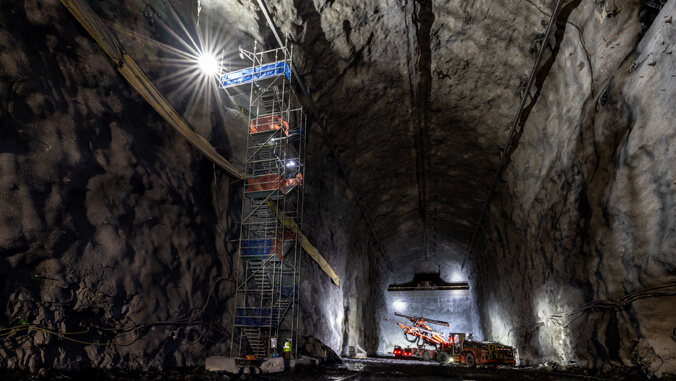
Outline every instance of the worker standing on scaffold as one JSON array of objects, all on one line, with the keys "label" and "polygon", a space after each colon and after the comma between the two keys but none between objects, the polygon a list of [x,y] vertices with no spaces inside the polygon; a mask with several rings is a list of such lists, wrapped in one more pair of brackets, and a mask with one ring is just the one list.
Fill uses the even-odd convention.
[{"label": "worker standing on scaffold", "polygon": [[288,360],[290,359],[291,349],[291,339],[288,339],[284,345],[283,352],[284,350],[284,359]]}]

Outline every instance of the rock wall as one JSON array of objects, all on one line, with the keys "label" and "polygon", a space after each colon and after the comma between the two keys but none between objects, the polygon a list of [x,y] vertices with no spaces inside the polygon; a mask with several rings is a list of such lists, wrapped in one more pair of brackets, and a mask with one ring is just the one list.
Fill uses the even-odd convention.
[{"label": "rock wall", "polygon": [[[565,2],[553,41],[541,41],[554,1],[394,1],[386,2],[339,0],[306,2],[273,0],[273,16],[283,31],[292,35],[304,53],[299,65],[327,119],[341,156],[372,215],[378,232],[396,269],[386,277],[396,281],[415,270],[411,263],[441,264],[459,262],[470,239],[521,94],[530,94],[511,154],[508,168],[502,173],[478,242],[478,250],[466,262],[472,276],[472,298],[479,305],[484,336],[519,345],[524,364],[573,361],[591,368],[643,365],[647,373],[665,374],[673,356],[663,343],[642,338],[655,335],[671,344],[673,325],[667,313],[658,315],[667,322],[651,333],[627,334],[617,326],[634,327],[650,320],[637,313],[615,315],[611,309],[585,309],[599,320],[598,326],[560,328],[549,322],[540,329],[510,331],[554,313],[574,309],[594,300],[611,299],[673,280],[673,246],[668,235],[673,219],[668,212],[673,190],[667,169],[655,169],[671,157],[665,144],[669,136],[662,122],[654,125],[655,116],[639,121],[654,141],[634,150],[649,150],[652,157],[643,158],[642,167],[654,177],[617,179],[627,165],[620,146],[637,121],[639,109],[668,114],[670,63],[670,35],[659,32],[645,34],[650,24],[671,27],[668,10],[656,16],[655,7],[664,2]],[[646,216],[622,214],[622,219],[608,213],[637,195],[637,183],[659,195],[641,198],[639,209]],[[641,42],[652,38],[666,50],[661,61],[637,61]],[[533,61],[541,44],[549,45],[534,88],[523,88]],[[642,67],[658,70],[665,66],[663,77],[648,83],[645,78],[627,77]],[[660,227],[628,232],[631,225],[641,226],[645,217]],[[624,249],[621,277],[610,282],[619,265],[614,259]],[[632,247],[615,247],[619,231]],[[381,322],[383,333],[379,350],[391,344]],[[658,100],[652,88],[662,79]],[[655,248],[638,250],[633,242]],[[651,200],[659,214],[645,207]],[[668,306],[667,298],[659,297],[659,305]],[[613,109],[608,106],[611,99],[619,99]],[[378,314],[390,312],[386,303]]]},{"label": "rock wall", "polygon": [[[557,23],[556,43],[539,72],[535,98],[527,108],[529,115],[525,126],[517,132],[510,163],[501,176],[503,182],[493,199],[488,216],[483,226],[483,242],[473,263],[474,277],[481,283],[475,294],[480,304],[482,322],[487,336],[518,346],[521,364],[530,364],[550,361],[565,365],[574,362],[581,366],[599,369],[640,366],[646,375],[660,377],[676,373],[675,296],[634,294],[637,292],[675,283],[676,217],[673,212],[676,193],[673,163],[676,158],[669,142],[674,142],[673,120],[676,116],[673,106],[676,64],[672,55],[676,38],[672,17],[676,10],[676,2],[669,0],[659,13],[637,1],[611,2],[568,2]],[[625,303],[612,302],[629,295]]]},{"label": "rock wall", "polygon": [[[177,135],[126,83],[96,43],[90,39],[59,2],[26,1],[2,3],[0,35],[0,118],[1,122],[0,157],[0,207],[4,211],[0,231],[1,310],[0,327],[13,327],[23,318],[39,330],[3,338],[0,366],[25,368],[152,367],[199,364],[206,354],[224,351],[229,339],[228,301],[233,291],[231,254],[235,248],[227,242],[237,237],[240,190],[229,185],[231,180]],[[242,118],[227,112],[212,122],[210,113],[197,109],[189,120],[227,153],[231,150],[223,124],[241,125]],[[113,14],[142,17],[141,12],[120,3]],[[60,337],[47,331],[69,334]]]},{"label": "rock wall", "polygon": [[304,231],[325,257],[341,280],[340,287],[336,287],[310,258],[304,255],[301,292],[301,308],[303,312],[303,331],[316,337],[339,353],[347,354],[350,346],[358,345],[373,353],[380,334],[375,328],[377,319],[375,311],[384,299],[382,290],[383,264],[378,263],[375,242],[371,241],[368,228],[343,178],[318,127],[315,123],[309,135],[308,154],[307,160]]},{"label": "rock wall", "polygon": [[[59,2],[11,1],[0,4],[0,207],[3,211],[0,232],[0,328],[16,326],[23,319],[39,330],[0,336],[0,367],[37,369],[43,367],[74,369],[93,367],[139,368],[198,365],[209,355],[230,354],[236,245],[241,207],[241,183],[235,182],[204,158],[160,118],[117,72],[112,62]],[[302,286],[304,332],[319,337],[338,351],[344,343],[363,340],[368,300],[356,296],[373,275],[366,252],[366,235],[359,232],[358,216],[353,216],[345,186],[334,170],[324,174],[319,168],[331,162],[319,137],[313,139],[310,156],[316,165],[308,172],[309,200],[306,206],[308,234],[344,281],[339,289],[311,262],[305,262],[306,276]],[[236,164],[242,160],[246,119],[231,105],[227,108],[207,86],[195,95],[188,79],[175,76],[177,69],[170,65],[172,48],[185,49],[178,38],[188,41],[195,28],[196,4],[174,3],[175,18],[163,2],[126,1],[117,3],[93,2],[92,6],[123,41],[126,48],[193,128]],[[231,20],[225,45],[235,58],[238,45],[264,44],[270,34],[260,32],[261,17],[250,3],[224,7],[216,2],[202,2],[201,25],[213,34],[223,31],[222,20]]]},{"label": "rock wall", "polygon": [[[393,268],[384,260],[315,123],[310,127],[304,231],[343,280],[336,288],[309,258],[303,257],[302,335],[313,335],[343,354],[354,344],[373,352],[388,352],[394,341],[380,319],[394,310],[385,291],[389,283],[405,281],[418,269],[457,272],[470,237],[520,93],[531,93],[523,120],[479,236],[476,252],[467,261],[463,278],[470,274],[471,299],[411,301],[408,312],[421,311],[443,320],[456,313],[468,324],[455,327],[518,346],[524,365],[548,361],[597,368],[640,366],[649,376],[675,374],[674,297],[661,295],[670,289],[644,290],[675,283],[673,133],[674,24],[675,0],[669,0],[659,14],[642,1],[567,1],[534,88],[521,89],[553,1],[327,1],[269,0],[273,19],[295,43],[296,64],[327,122],[327,128],[372,219]],[[32,1],[4,1],[0,6],[0,271],[0,327],[10,327],[25,319],[42,330],[1,337],[0,367],[157,367],[199,364],[207,354],[229,354],[235,246],[241,202],[241,183],[234,183],[172,131],[120,77],[112,63],[60,3]],[[245,118],[214,92],[194,97],[195,88],[180,80],[170,53],[199,26],[219,36],[228,60],[237,65],[237,46],[277,46],[254,2],[227,1],[175,2],[176,17],[162,0],[90,3],[191,126],[234,162],[241,160]],[[47,332],[83,332],[67,338],[88,343],[116,343],[102,346],[71,341]]]},{"label": "rock wall", "polygon": [[[347,354],[350,346],[359,345],[370,353],[376,353],[379,339],[378,325],[379,307],[384,304],[384,287],[388,274],[387,263],[383,261],[378,247],[336,162],[318,125],[313,123],[308,145],[306,210],[305,229],[309,238],[317,246],[341,279],[340,289],[335,287],[313,262],[307,260],[304,273],[308,278],[302,288],[304,299],[310,303],[304,316],[304,329],[340,353]],[[381,93],[369,92],[366,99],[361,95],[355,99],[342,88],[346,80],[358,88],[356,92],[362,91],[368,77],[353,77],[339,71],[352,69],[363,54],[354,48],[335,43],[334,39],[352,38],[363,47],[370,41],[367,31],[355,29],[355,34],[345,37],[343,17],[351,9],[361,17],[375,17],[368,14],[370,5],[356,8],[343,8],[344,3],[335,6],[345,12],[335,12],[329,3],[292,0],[266,1],[276,25],[294,44],[294,64],[318,107],[322,117],[326,118],[329,137],[336,146],[341,160],[346,161],[346,148],[357,148],[350,143],[369,139],[369,135],[353,136],[346,129],[356,125],[354,119],[337,118],[335,112],[358,116],[360,111],[373,105]],[[349,171],[353,183],[356,175],[363,174],[362,168],[350,162]],[[386,180],[379,178],[390,174],[382,172],[369,172],[380,177],[371,179],[373,184],[385,184]],[[357,184],[361,198],[370,193],[370,189]],[[369,158],[376,158],[377,154],[368,152]]]}]

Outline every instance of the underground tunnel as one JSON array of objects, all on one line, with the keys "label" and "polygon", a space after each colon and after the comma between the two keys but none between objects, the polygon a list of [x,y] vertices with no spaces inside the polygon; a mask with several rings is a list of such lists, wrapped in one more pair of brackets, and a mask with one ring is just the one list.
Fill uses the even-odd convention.
[{"label": "underground tunnel", "polygon": [[676,379],[676,170],[675,131],[676,67],[676,0],[449,0],[119,0],[5,0],[0,5],[0,377],[4,379],[328,379]]}]

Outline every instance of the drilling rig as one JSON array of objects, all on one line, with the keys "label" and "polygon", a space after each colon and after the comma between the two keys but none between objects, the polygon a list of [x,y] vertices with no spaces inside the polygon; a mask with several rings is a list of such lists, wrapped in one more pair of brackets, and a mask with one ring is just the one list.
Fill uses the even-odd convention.
[{"label": "drilling rig", "polygon": [[427,345],[433,346],[436,350],[433,356],[435,360],[443,365],[462,364],[472,367],[478,365],[515,365],[516,350],[512,347],[497,342],[475,341],[467,338],[467,333],[451,333],[447,336],[443,333],[432,329],[428,324],[450,327],[448,322],[430,319],[422,317],[405,315],[395,312],[396,316],[408,319],[410,323],[399,322],[386,317],[383,319],[396,323],[403,331],[405,340],[420,347]]}]

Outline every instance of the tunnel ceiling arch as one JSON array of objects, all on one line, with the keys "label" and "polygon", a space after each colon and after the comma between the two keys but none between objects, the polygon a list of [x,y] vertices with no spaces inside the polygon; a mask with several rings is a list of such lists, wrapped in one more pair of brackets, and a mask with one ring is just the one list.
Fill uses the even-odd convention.
[{"label": "tunnel ceiling arch", "polygon": [[437,261],[462,257],[475,228],[520,98],[519,87],[525,83],[534,60],[533,41],[544,29],[542,21],[547,18],[536,7],[552,8],[548,1],[535,5],[507,2],[447,2],[418,1],[404,2],[360,1],[294,2],[270,1],[268,5],[282,31],[293,36],[303,53],[296,62],[309,87],[314,91],[317,104],[328,124],[329,133],[349,171],[391,259],[398,263],[414,258]]}]

